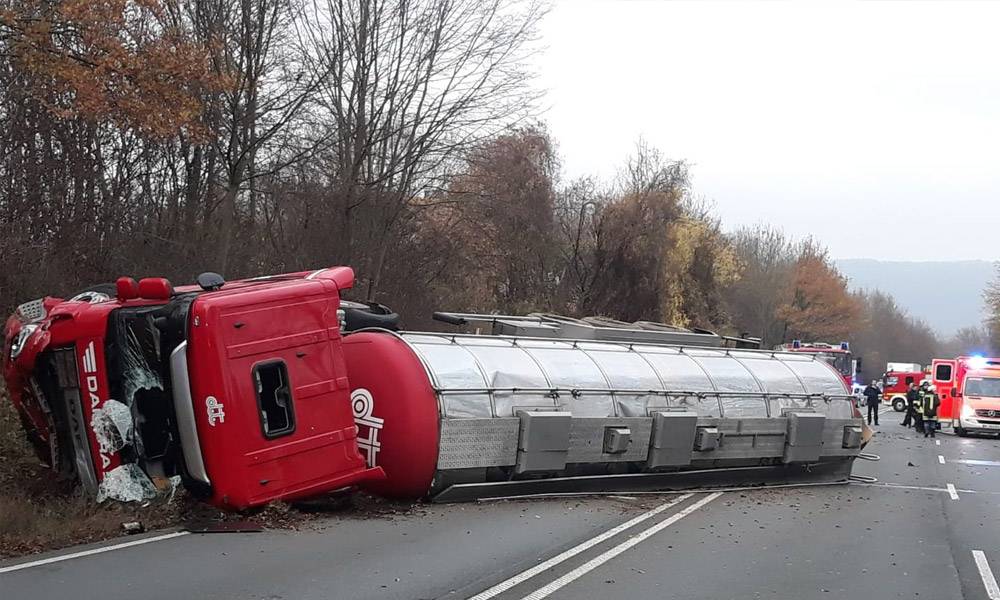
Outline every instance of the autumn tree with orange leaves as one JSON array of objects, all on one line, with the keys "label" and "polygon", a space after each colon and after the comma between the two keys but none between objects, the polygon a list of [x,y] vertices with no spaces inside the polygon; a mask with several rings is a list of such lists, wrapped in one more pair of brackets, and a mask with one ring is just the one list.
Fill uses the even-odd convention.
[{"label": "autumn tree with orange leaves", "polygon": [[207,45],[194,42],[179,6],[168,0],[1,0],[0,8],[0,51],[21,71],[23,91],[43,104],[58,118],[81,117],[96,121],[107,120],[155,138],[165,138],[184,130],[206,133],[200,121],[203,107],[201,96],[205,91],[217,88],[224,82],[210,69]]},{"label": "autumn tree with orange leaves", "polygon": [[847,281],[830,262],[825,250],[810,240],[802,244],[790,281],[785,290],[783,303],[776,310],[777,317],[784,322],[784,341],[795,339],[823,342],[834,342],[845,340],[855,328],[860,315],[860,307],[857,300],[848,292]]}]

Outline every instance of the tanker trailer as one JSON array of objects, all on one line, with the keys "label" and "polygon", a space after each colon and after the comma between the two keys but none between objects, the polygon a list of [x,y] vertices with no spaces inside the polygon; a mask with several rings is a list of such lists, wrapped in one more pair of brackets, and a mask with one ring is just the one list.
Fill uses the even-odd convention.
[{"label": "tanker trailer", "polygon": [[622,327],[549,315],[522,317],[442,313],[435,316],[452,323],[470,325],[477,333],[423,333],[366,329],[347,334],[343,344],[360,450],[370,468],[382,468],[386,479],[362,484],[376,494],[400,497],[426,497],[442,502],[544,493],[656,490],[744,484],[827,482],[847,480],[867,433],[841,377],[829,364],[809,354],[730,347],[747,341],[707,332],[645,326]]}]

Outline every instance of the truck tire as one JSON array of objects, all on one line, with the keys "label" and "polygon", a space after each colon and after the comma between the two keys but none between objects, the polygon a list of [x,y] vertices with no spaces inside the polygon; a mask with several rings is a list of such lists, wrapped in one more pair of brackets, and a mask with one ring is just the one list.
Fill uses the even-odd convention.
[{"label": "truck tire", "polygon": [[955,434],[960,437],[967,437],[968,433],[967,430],[961,427],[956,426],[954,429]]},{"label": "truck tire", "polygon": [[892,399],[892,408],[897,412],[903,412],[906,407],[906,400],[901,397],[897,397]]}]

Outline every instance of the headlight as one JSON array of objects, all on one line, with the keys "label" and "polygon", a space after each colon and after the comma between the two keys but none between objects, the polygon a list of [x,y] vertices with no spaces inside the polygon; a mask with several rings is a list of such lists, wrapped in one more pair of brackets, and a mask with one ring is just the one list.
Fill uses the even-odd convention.
[{"label": "headlight", "polygon": [[10,351],[10,359],[13,360],[19,356],[29,338],[38,330],[39,326],[38,324],[25,324],[18,333],[17,337],[13,340]]},{"label": "headlight", "polygon": [[961,411],[961,418],[966,419],[976,417],[975,410],[971,405],[963,403]]}]

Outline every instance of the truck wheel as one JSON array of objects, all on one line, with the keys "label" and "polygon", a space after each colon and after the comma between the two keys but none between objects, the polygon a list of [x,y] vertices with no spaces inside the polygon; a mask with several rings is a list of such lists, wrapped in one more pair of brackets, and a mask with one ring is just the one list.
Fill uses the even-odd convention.
[{"label": "truck wheel", "polygon": [[902,412],[906,409],[906,404],[905,399],[897,397],[893,399],[892,404],[893,409],[897,412]]},{"label": "truck wheel", "polygon": [[968,435],[967,430],[961,427],[955,427],[954,430],[956,435],[960,437],[965,437]]}]

